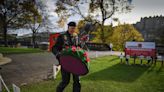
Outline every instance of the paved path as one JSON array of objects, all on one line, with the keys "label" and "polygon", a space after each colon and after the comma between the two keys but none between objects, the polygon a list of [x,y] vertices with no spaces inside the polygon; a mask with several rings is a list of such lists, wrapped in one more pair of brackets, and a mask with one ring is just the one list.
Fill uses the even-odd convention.
[{"label": "paved path", "polygon": [[20,54],[6,55],[12,59],[12,62],[3,66],[0,66],[3,68],[0,71],[0,73],[6,82],[12,84],[10,83],[20,84],[29,83],[34,81],[35,82],[42,80],[47,78],[48,73],[50,72],[55,61],[56,60],[53,54],[49,53],[34,53],[30,54]]},{"label": "paved path", "polygon": [[[99,57],[107,55],[114,55],[118,56],[122,53],[120,52],[114,51],[110,52],[112,51],[90,51],[88,52],[90,57],[92,58]],[[123,54],[124,54],[124,53],[123,52]]]},{"label": "paved path", "polygon": [[[33,82],[37,82],[48,78],[51,73],[52,75],[52,68],[53,64],[57,61],[55,57],[52,53],[45,52],[43,53],[22,54],[17,54],[7,55],[8,58],[9,56],[12,60],[12,62],[8,64],[1,66],[3,68],[0,71],[0,73],[7,84],[15,83],[15,84],[19,85]],[[111,53],[108,51],[102,51],[98,52],[93,51],[89,52],[89,56],[92,58],[96,57],[96,53],[97,53],[97,57],[106,55],[110,55]],[[113,54],[121,54],[118,52],[113,52]]]},{"label": "paved path", "polygon": [[2,56],[4,55],[0,53],[0,65],[4,65],[11,62],[12,60],[10,58]]}]

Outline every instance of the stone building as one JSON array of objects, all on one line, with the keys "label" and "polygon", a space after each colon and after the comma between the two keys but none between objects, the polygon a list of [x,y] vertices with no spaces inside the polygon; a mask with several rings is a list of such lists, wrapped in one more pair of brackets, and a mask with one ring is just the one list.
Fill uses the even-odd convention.
[{"label": "stone building", "polygon": [[157,49],[159,53],[163,53],[164,55],[164,16],[160,15],[162,16],[147,17],[141,18],[140,22],[137,22],[135,25],[134,23],[134,27],[143,35],[145,41],[152,42],[156,42]]}]

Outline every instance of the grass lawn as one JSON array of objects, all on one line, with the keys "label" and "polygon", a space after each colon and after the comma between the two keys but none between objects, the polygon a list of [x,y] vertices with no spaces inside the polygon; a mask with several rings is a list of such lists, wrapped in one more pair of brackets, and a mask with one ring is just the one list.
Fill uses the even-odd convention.
[{"label": "grass lawn", "polygon": [[[131,65],[119,64],[120,59],[119,61],[118,57],[114,56],[104,56],[106,57],[102,57],[94,59],[91,60],[90,71],[91,72],[87,75],[81,78],[82,89],[81,92],[164,92],[164,67],[162,68],[160,68],[160,63],[158,62],[156,66],[150,66],[152,67],[136,65]],[[61,78],[61,75],[59,74],[56,80],[51,80],[45,81],[38,83],[30,84],[26,86],[22,86],[21,88],[21,92],[55,92],[56,88],[56,87],[59,83]],[[64,92],[72,92],[72,79],[70,83],[68,86],[65,90]],[[146,63],[146,60],[145,62],[142,63]],[[140,61],[136,62],[139,63],[139,62]]]},{"label": "grass lawn", "polygon": [[38,49],[34,48],[36,49],[32,48],[14,48],[4,47],[0,47],[0,53],[7,54],[13,54],[26,53],[30,53],[43,52],[42,50]]}]

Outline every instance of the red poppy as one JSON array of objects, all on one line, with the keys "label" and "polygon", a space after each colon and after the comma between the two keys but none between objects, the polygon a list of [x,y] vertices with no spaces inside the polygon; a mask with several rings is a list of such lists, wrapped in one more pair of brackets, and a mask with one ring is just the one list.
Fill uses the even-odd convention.
[{"label": "red poppy", "polygon": [[76,47],[74,46],[72,46],[72,51],[75,52],[76,52]]},{"label": "red poppy", "polygon": [[90,58],[87,57],[86,60],[86,62],[90,62]]},{"label": "red poppy", "polygon": [[70,48],[68,47],[70,46],[65,46],[66,49]]},{"label": "red poppy", "polygon": [[83,55],[85,56],[83,57],[87,57],[88,55],[88,53],[86,51]]},{"label": "red poppy", "polygon": [[72,48],[76,48],[76,46],[72,46]]}]

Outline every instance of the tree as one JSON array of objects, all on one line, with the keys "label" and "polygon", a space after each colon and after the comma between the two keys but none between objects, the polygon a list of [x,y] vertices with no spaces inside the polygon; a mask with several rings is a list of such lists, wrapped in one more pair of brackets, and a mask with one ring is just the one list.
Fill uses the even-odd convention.
[{"label": "tree", "polygon": [[36,6],[36,2],[27,2],[29,3],[25,3],[27,4],[26,8],[30,9],[29,10],[27,14],[25,14],[23,18],[24,18],[26,22],[24,26],[24,27],[29,28],[32,32],[32,42],[33,48],[36,48],[37,47],[36,38],[39,28],[42,26],[42,17],[39,11],[38,12],[39,9],[37,5]]},{"label": "tree", "polygon": [[[116,12],[124,12],[129,11],[131,10],[130,3],[128,3],[132,1],[133,0],[57,0],[56,5],[57,8],[56,8],[55,12],[57,12],[59,17],[65,17],[72,16],[76,14],[80,15],[81,17],[85,21],[90,22],[94,25],[98,25],[100,29],[100,38],[102,43],[106,43],[105,34],[104,26],[106,21],[107,20],[111,18]],[[85,4],[85,9],[84,7]]]},{"label": "tree", "polygon": [[144,41],[143,37],[142,37],[141,33],[138,32],[133,26],[134,25],[126,24],[122,24],[124,25],[120,25],[114,28],[112,35],[113,36],[109,36],[107,40],[109,42],[107,43],[112,43],[114,45],[114,49],[117,50],[123,50],[125,45],[126,41]]},{"label": "tree", "polygon": [[[103,27],[104,33],[104,39],[106,39],[106,43],[110,42],[108,41],[109,39],[108,38],[112,36],[113,30],[113,26],[111,23],[110,25],[106,25]],[[101,43],[102,40],[100,39],[101,37],[100,33],[101,35],[101,28],[99,27],[97,27],[96,31],[95,31],[91,34],[94,35],[94,39],[92,39],[92,42],[99,43]]]},{"label": "tree", "polygon": [[42,17],[42,26],[41,26],[44,30],[49,32],[50,29],[54,29],[55,27],[49,18],[51,15],[49,14],[49,10],[47,5],[46,2],[48,1],[38,0],[34,0],[37,1],[35,3],[37,10],[38,8],[39,13]]},{"label": "tree", "polygon": [[3,33],[4,38],[5,46],[8,46],[7,41],[7,35],[8,29],[18,28],[23,27],[23,26],[25,23],[24,19],[23,18],[25,13],[26,15],[29,10],[29,8],[27,8],[27,6],[28,2],[32,2],[35,0],[0,0],[0,21]]}]

